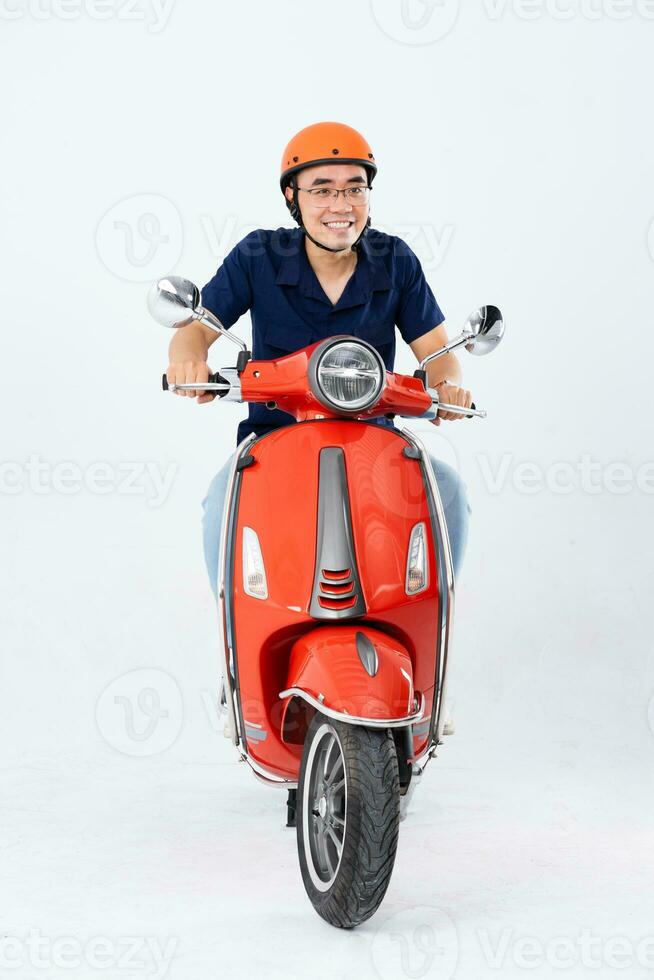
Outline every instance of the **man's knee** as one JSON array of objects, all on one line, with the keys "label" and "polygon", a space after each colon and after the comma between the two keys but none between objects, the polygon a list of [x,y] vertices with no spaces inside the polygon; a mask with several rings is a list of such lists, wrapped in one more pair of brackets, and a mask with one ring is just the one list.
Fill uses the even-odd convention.
[{"label": "man's knee", "polygon": [[457,471],[447,463],[430,455],[431,461],[443,505],[446,510],[450,509],[464,511],[470,514],[470,509],[464,483]]}]

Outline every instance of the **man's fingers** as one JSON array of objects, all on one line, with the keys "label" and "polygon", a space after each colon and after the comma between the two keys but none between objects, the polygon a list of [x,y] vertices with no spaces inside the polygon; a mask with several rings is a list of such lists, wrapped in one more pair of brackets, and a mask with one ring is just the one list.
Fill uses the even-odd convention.
[{"label": "man's fingers", "polygon": [[[472,404],[472,396],[470,391],[453,385],[443,385],[439,390],[440,400],[447,404],[456,405],[462,408],[470,408]],[[455,421],[468,417],[462,414],[445,411],[439,411],[438,418],[449,421]]]}]

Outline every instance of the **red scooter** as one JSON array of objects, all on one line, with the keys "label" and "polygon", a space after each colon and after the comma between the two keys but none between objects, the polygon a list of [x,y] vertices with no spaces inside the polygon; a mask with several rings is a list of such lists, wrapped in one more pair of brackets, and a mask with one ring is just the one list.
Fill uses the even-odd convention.
[{"label": "red scooter", "polygon": [[454,596],[452,564],[443,508],[428,455],[413,432],[370,423],[379,416],[433,419],[440,409],[484,417],[484,412],[439,403],[437,392],[426,385],[426,362],[460,346],[477,355],[494,350],[503,335],[504,323],[497,307],[483,306],[470,317],[460,335],[423,361],[413,377],[388,372],[376,348],[353,336],[334,336],[278,359],[254,361],[244,344],[201,307],[198,288],[183,278],[167,277],[155,284],[149,298],[150,311],[161,324],[178,328],[198,319],[241,347],[235,368],[221,369],[208,383],[164,386],[217,392],[218,399],[263,403],[284,410],[300,423],[279,428],[258,439],[252,434],[238,445],[228,484],[221,536],[218,591],[225,701],[233,743],[257,777],[270,786],[297,789],[297,843],[304,886],[318,914],[335,926],[350,928],[368,919],[379,907],[389,883],[396,853],[401,807],[440,742]]}]

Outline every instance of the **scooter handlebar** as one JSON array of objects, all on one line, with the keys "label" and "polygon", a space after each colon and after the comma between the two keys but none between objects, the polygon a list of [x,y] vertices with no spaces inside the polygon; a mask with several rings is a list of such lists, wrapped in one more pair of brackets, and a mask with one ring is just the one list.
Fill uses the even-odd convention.
[{"label": "scooter handlebar", "polygon": [[217,372],[209,374],[208,382],[169,384],[166,372],[162,377],[162,391],[188,390],[192,389],[200,391],[220,393],[225,393],[231,389],[232,385]]}]

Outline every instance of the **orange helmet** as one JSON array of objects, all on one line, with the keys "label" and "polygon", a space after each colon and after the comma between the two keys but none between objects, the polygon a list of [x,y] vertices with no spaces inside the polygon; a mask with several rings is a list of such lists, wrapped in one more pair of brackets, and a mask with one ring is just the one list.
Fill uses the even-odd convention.
[{"label": "orange helmet", "polygon": [[[368,143],[358,131],[342,123],[334,122],[320,122],[304,128],[293,137],[285,149],[282,157],[281,166],[280,186],[283,193],[289,184],[293,187],[293,201],[286,199],[286,204],[293,219],[303,228],[303,223],[299,205],[297,187],[293,178],[300,171],[310,166],[333,163],[359,164],[364,167],[371,185],[377,171],[373,153]],[[305,229],[305,233],[317,246],[328,251],[337,252],[346,250],[329,247],[313,238]],[[366,225],[352,248],[355,250],[370,224],[369,216]]]},{"label": "orange helmet", "polygon": [[281,164],[280,186],[283,192],[293,175],[309,166],[330,163],[342,163],[361,164],[366,170],[371,184],[378,169],[371,148],[362,135],[354,129],[344,124],[335,122],[320,122],[304,128],[291,139],[283,153]]}]

